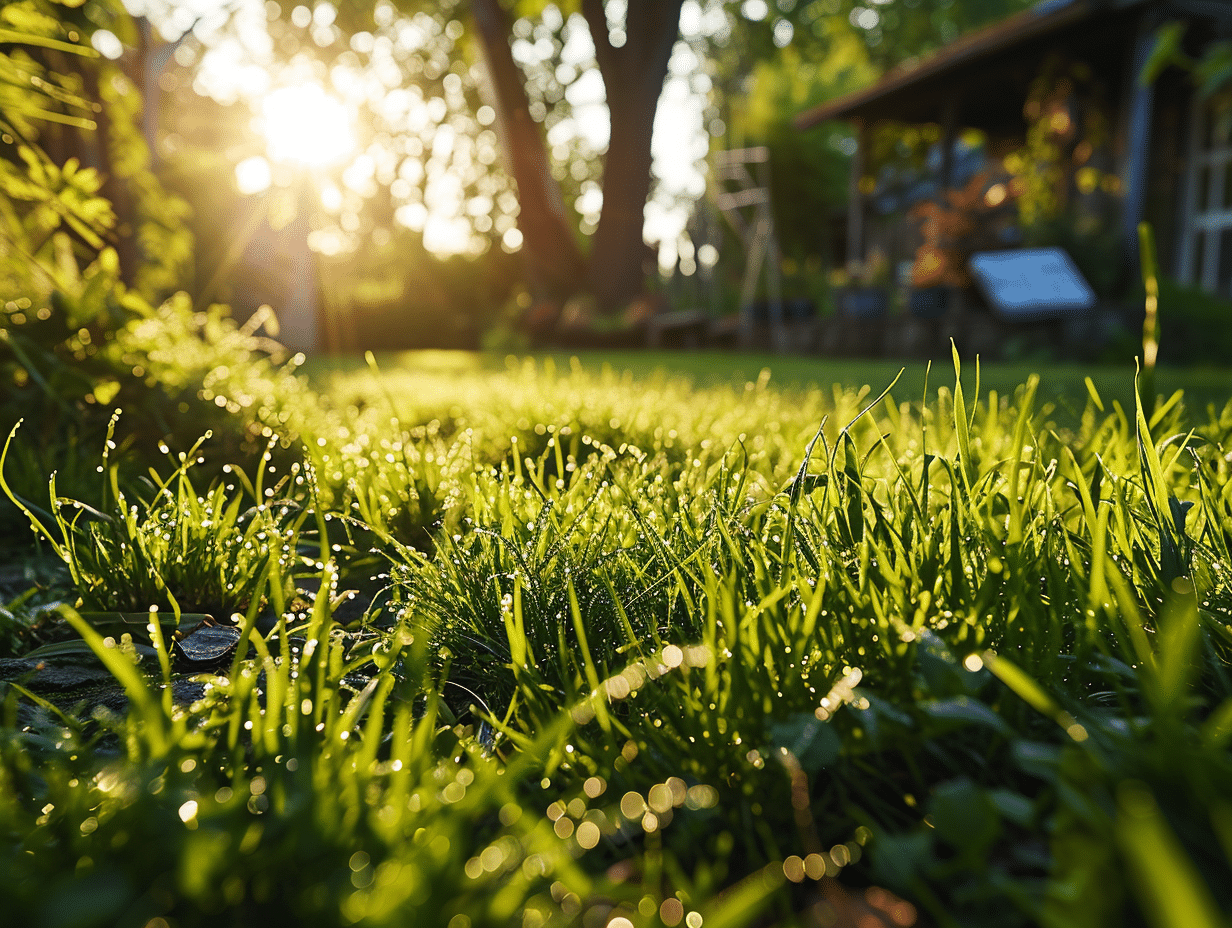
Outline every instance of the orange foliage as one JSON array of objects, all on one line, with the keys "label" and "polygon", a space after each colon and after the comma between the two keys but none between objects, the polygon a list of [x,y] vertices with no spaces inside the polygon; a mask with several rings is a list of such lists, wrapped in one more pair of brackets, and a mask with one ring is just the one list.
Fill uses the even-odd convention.
[{"label": "orange foliage", "polygon": [[919,221],[923,241],[916,253],[911,276],[913,286],[922,287],[948,286],[965,287],[972,283],[966,264],[970,253],[995,244],[992,232],[995,216],[1012,210],[1017,191],[999,173],[990,168],[977,174],[961,189],[945,191],[942,202],[926,201],[918,204],[909,212],[909,218]]}]

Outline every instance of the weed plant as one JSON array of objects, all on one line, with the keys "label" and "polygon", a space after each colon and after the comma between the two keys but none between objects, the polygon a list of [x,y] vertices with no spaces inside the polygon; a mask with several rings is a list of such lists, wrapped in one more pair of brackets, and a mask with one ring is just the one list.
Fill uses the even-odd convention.
[{"label": "weed plant", "polygon": [[[545,925],[1220,925],[1232,904],[1231,678],[1232,404],[1195,421],[1178,394],[1146,410],[1106,406],[1092,385],[1076,427],[1056,430],[1028,381],[1012,397],[986,396],[955,360],[955,385],[922,404],[861,391],[778,392],[763,378],[739,392],[527,367],[465,377],[357,373],[314,403],[288,403],[282,426],[303,448],[303,461],[272,487],[238,466],[208,486],[189,474],[196,449],[144,489],[108,464],[109,503],[94,513],[59,499],[28,511],[73,572],[78,605],[56,610],[127,693],[128,712],[71,710],[34,692],[36,678],[8,679],[0,769],[6,910],[33,924],[231,923]],[[240,614],[241,646],[209,672],[184,670],[152,630],[157,667],[89,619],[91,610],[214,604]],[[341,617],[345,591],[375,579],[384,586],[357,620]],[[175,686],[189,676],[198,689],[184,700]]]}]

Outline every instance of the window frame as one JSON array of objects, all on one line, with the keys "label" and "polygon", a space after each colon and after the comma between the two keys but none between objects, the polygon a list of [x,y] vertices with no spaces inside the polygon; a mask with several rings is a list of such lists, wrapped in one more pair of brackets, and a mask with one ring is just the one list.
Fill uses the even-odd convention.
[{"label": "window frame", "polygon": [[[1221,266],[1220,245],[1226,236],[1232,236],[1232,190],[1227,185],[1232,179],[1232,90],[1222,92],[1204,100],[1195,93],[1191,102],[1184,191],[1184,214],[1176,277],[1184,284],[1197,285],[1209,292],[1232,298],[1232,252],[1225,255]],[[1217,108],[1222,108],[1227,127],[1222,141],[1216,140],[1211,130]]]}]

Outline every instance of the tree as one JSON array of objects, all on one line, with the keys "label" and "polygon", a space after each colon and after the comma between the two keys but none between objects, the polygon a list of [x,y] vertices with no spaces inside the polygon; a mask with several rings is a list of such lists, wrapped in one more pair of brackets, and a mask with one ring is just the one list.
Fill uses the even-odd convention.
[{"label": "tree", "polygon": [[524,76],[512,57],[510,18],[498,0],[473,0],[472,11],[488,67],[511,171],[518,186],[521,210],[519,224],[525,240],[528,268],[533,283],[549,297],[562,299],[583,288],[594,297],[601,313],[611,315],[640,295],[644,284],[643,214],[651,182],[651,139],[655,114],[678,28],[682,0],[629,0],[619,43],[613,41],[603,0],[582,0],[581,10],[590,32],[610,114],[610,140],[603,162],[603,205],[588,255],[583,257],[568,226],[559,187],[550,171],[542,133],[530,116]]},{"label": "tree", "polygon": [[512,33],[510,18],[498,0],[474,0],[473,13],[477,32],[485,57],[508,166],[518,186],[519,200],[519,227],[523,236],[523,249],[531,285],[542,296],[559,299],[570,297],[585,276],[585,260],[572,233],[559,184],[553,176],[541,128],[531,116],[524,76],[513,58],[510,43]]},{"label": "tree", "polygon": [[[410,93],[438,107],[423,127],[407,129],[405,119],[382,116],[370,101],[363,101],[368,138],[397,170],[376,184],[389,194],[380,198],[334,178],[340,225],[354,248],[364,228],[397,221],[429,237],[422,223],[436,172],[463,186],[469,215],[475,219],[471,238],[521,251],[532,294],[559,304],[578,292],[591,293],[601,314],[617,315],[645,287],[643,225],[651,177],[651,139],[669,61],[682,38],[681,15],[707,25],[685,31],[702,77],[694,92],[711,95],[710,134],[721,136],[733,113],[729,102],[749,93],[749,74],[790,46],[806,66],[828,60],[837,44],[863,43],[873,73],[1027,1],[1023,0],[890,0],[863,6],[855,0],[556,0],[338,0],[309,7],[304,0],[285,0],[270,27],[275,58],[313,60],[315,79],[328,87],[339,69],[401,71],[402,86],[388,85],[390,95]],[[611,127],[598,151],[559,141],[561,123],[568,121],[572,91],[587,82],[600,84]],[[505,174],[481,159],[441,160],[432,136],[443,129],[462,145],[499,137]],[[563,53],[581,31],[587,34],[587,60],[567,60]],[[418,132],[414,147],[387,140]],[[356,222],[356,198],[363,200],[364,222]],[[826,74],[828,88],[850,85]],[[407,43],[408,30],[420,38]]]},{"label": "tree", "polygon": [[681,0],[632,0],[626,17],[624,45],[617,47],[612,43],[601,0],[583,0],[583,10],[595,42],[600,72],[604,79],[611,124],[611,138],[604,164],[604,201],[590,255],[587,286],[603,311],[613,311],[639,293],[642,286],[644,249],[642,245],[643,215],[650,186],[651,140],[656,110],[678,28]]},{"label": "tree", "polygon": [[[453,50],[445,73],[460,77],[463,90],[452,103],[471,107],[472,120],[481,100],[495,111],[507,171],[517,188],[517,224],[528,281],[535,296],[559,303],[580,292],[590,292],[602,313],[616,313],[641,293],[644,286],[643,214],[651,184],[651,138],[659,98],[678,29],[682,0],[630,0],[622,14],[608,23],[608,12],[620,12],[598,0],[558,4],[473,0],[469,3],[396,1],[402,24],[436,22],[431,38]],[[607,146],[601,156],[602,204],[592,234],[578,235],[576,208],[571,210],[562,182],[576,186],[591,179],[592,170],[566,170],[550,155],[544,131],[553,121],[539,107],[566,108],[565,91],[570,81],[558,81],[556,67],[533,69],[513,54],[527,14],[544,14],[549,6],[554,12],[556,33],[575,28],[577,16],[585,22],[594,45],[593,61],[575,69],[575,79],[593,65],[601,76],[612,124]],[[332,40],[317,21],[305,22],[298,3],[281,4],[285,16],[271,26],[283,40],[292,22],[311,34],[312,42],[299,42],[294,53],[311,55],[331,68],[343,59],[358,61],[371,51],[356,52],[351,36],[396,36],[399,25],[382,13],[383,4],[339,3],[327,28],[335,31]],[[441,81],[441,68],[424,68],[424,51],[405,52],[397,63],[404,71],[407,86],[434,86]],[[487,229],[498,241],[504,229],[494,222]],[[482,78],[467,64],[472,57],[482,64]],[[434,120],[439,127],[455,117],[453,111]],[[488,189],[481,195],[495,201],[497,192]],[[433,90],[441,99],[448,99],[446,92]]]},{"label": "tree", "polygon": [[[512,172],[521,198],[520,222],[532,277],[544,282],[549,293],[560,297],[576,286],[578,267],[585,266],[584,288],[595,297],[601,313],[615,313],[643,288],[642,216],[650,188],[651,136],[657,106],[673,47],[678,38],[682,0],[628,0],[621,29],[623,43],[613,44],[608,5],[601,0],[581,0],[580,6],[595,45],[597,63],[607,94],[612,136],[603,163],[603,209],[587,255],[582,258],[571,237],[558,189],[551,175],[541,133],[528,114],[525,81],[510,52],[510,19],[499,0],[473,0],[472,9],[499,105]],[[823,0],[811,3],[779,0],[773,6],[756,0],[740,4],[741,16],[732,15],[733,4],[711,3],[710,7],[728,6],[728,33],[708,50],[717,72],[744,73],[793,42],[815,59],[824,59],[855,32],[869,49],[869,57],[882,68],[937,46],[966,31],[1023,7],[1027,0],[974,0],[957,6],[950,0],[864,5],[852,0]],[[830,89],[844,82],[826,78]]]}]

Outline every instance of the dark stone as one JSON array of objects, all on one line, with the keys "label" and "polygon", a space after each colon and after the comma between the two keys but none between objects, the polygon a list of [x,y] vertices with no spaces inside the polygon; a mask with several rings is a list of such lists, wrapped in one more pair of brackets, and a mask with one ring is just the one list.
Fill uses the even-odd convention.
[{"label": "dark stone", "polygon": [[214,625],[201,625],[187,637],[176,642],[175,647],[177,654],[193,664],[203,664],[221,660],[233,650],[241,636],[240,630],[234,626]]},{"label": "dark stone", "polygon": [[86,662],[75,656],[72,660],[56,659],[21,658],[0,660],[0,682],[13,682],[42,695],[77,692],[85,688],[115,683],[114,679],[110,672],[98,661]]}]

